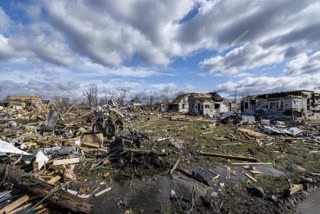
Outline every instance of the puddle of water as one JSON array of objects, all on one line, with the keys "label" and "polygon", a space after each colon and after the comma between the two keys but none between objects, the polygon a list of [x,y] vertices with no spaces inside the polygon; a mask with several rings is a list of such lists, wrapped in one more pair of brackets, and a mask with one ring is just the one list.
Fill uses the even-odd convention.
[{"label": "puddle of water", "polygon": [[320,209],[320,203],[319,205],[320,197],[320,191],[316,191],[309,194],[305,200],[298,204],[297,208],[295,213],[298,214],[318,214]]}]

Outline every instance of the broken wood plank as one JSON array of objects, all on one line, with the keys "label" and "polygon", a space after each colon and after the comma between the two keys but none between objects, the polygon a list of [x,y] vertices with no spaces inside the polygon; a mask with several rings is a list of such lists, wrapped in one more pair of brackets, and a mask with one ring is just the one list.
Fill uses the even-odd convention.
[{"label": "broken wood plank", "polygon": [[257,138],[256,137],[255,142],[260,148],[263,144],[259,138]]},{"label": "broken wood plank", "polygon": [[199,153],[200,155],[209,156],[219,157],[231,159],[241,160],[248,161],[258,162],[258,159],[250,157],[241,156],[227,155],[215,153],[204,152],[200,151]]},{"label": "broken wood plank", "polygon": [[54,166],[60,165],[71,164],[78,163],[80,162],[80,158],[72,158],[70,159],[54,160],[53,163]]},{"label": "broken wood plank", "polygon": [[235,162],[233,163],[229,163],[232,165],[237,166],[254,165],[252,166],[257,165],[273,165],[273,163],[267,162]]},{"label": "broken wood plank", "polygon": [[172,176],[173,173],[178,166],[179,162],[180,162],[181,158],[179,158],[174,165],[170,172],[170,176]]},{"label": "broken wood plank", "polygon": [[152,154],[152,153],[157,155],[160,156],[165,156],[168,154],[166,153],[158,152],[151,150],[144,150],[138,149],[128,148],[124,148],[124,151],[127,152],[136,153],[144,155],[148,154]]},{"label": "broken wood plank", "polygon": [[84,142],[80,145],[85,146],[96,148],[100,148],[100,144],[89,142]]},{"label": "broken wood plank", "polygon": [[112,188],[110,187],[107,188],[95,194],[94,196],[97,197],[105,193],[110,191]]},{"label": "broken wood plank", "polygon": [[320,173],[311,173],[311,175],[318,176],[320,176]]},{"label": "broken wood plank", "polygon": [[258,138],[263,137],[267,136],[266,135],[262,133],[254,131],[250,129],[242,128],[238,128],[238,132],[239,131],[244,134],[246,134],[252,137]]},{"label": "broken wood plank", "polygon": [[57,175],[57,176],[54,177],[48,181],[48,183],[53,185],[61,179],[61,177]]},{"label": "broken wood plank", "polygon": [[262,172],[258,170],[248,170],[253,174],[262,174]]},{"label": "broken wood plank", "polygon": [[301,184],[294,184],[287,190],[287,194],[290,195],[291,195],[303,189],[303,185]]},{"label": "broken wood plank", "polygon": [[[30,193],[36,196],[43,198],[47,197],[47,195],[51,193],[55,186],[54,186],[36,178],[18,169],[15,169],[14,167],[3,164],[0,164],[0,174],[7,172],[8,180],[19,188],[28,193]],[[46,199],[49,202],[58,206],[68,209],[73,212],[79,213],[91,213],[91,209],[92,205],[88,202],[61,189],[55,191],[51,196]]]},{"label": "broken wood plank", "polygon": [[255,182],[257,182],[257,180],[253,177],[247,173],[244,174],[250,179]]},{"label": "broken wood plank", "polygon": [[[6,210],[0,210],[0,213],[3,213],[5,211],[7,213],[13,210],[13,212],[18,212],[16,208],[18,207],[29,200],[30,200],[31,197],[30,196],[26,194],[27,195],[24,195],[18,199],[8,205],[4,208]],[[54,184],[62,178],[59,176],[55,176],[55,177],[48,181],[48,183],[53,185]]]},{"label": "broken wood plank", "polygon": [[28,195],[23,195],[23,196],[16,200],[12,202],[0,210],[0,213],[8,213],[16,208],[20,206],[26,202],[30,199],[30,196]]},{"label": "broken wood plank", "polygon": [[19,213],[24,210],[25,210],[30,207],[31,207],[32,203],[28,203],[24,205],[17,208],[12,211],[9,212],[9,214],[12,214]]}]

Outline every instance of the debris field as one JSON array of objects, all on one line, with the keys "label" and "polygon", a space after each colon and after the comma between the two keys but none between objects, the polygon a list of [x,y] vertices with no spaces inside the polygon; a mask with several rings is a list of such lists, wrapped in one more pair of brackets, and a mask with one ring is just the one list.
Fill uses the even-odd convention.
[{"label": "debris field", "polygon": [[31,106],[12,105],[0,108],[0,213],[121,213],[282,213],[293,212],[297,204],[307,196],[309,192],[317,189],[320,179],[320,124],[260,119],[248,116],[242,116],[235,112],[228,112],[212,117],[183,115],[176,113],[163,112],[158,109],[121,107],[114,102],[93,109],[83,105],[64,105],[58,102],[50,102]]}]

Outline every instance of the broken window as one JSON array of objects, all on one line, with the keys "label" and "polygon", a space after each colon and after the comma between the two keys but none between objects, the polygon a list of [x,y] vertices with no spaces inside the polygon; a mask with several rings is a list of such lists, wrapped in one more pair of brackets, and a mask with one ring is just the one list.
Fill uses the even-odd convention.
[{"label": "broken window", "polygon": [[206,108],[210,108],[210,105],[206,104],[205,107]]},{"label": "broken window", "polygon": [[243,103],[245,104],[245,109],[248,109],[248,102]]},{"label": "broken window", "polygon": [[219,109],[220,108],[220,104],[219,103],[215,103],[215,109]]},{"label": "broken window", "polygon": [[282,109],[284,106],[284,102],[282,100],[280,103],[280,108]]},{"label": "broken window", "polygon": [[182,108],[184,109],[185,108],[185,104],[182,104]]}]

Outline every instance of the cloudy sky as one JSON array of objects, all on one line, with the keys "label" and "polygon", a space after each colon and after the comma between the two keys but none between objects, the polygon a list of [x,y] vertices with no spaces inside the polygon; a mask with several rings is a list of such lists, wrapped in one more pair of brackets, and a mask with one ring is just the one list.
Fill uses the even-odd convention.
[{"label": "cloudy sky", "polygon": [[236,88],[239,96],[266,92],[283,91],[299,89],[320,90],[320,1],[316,0],[126,0],[119,1],[111,0],[56,0],[52,1],[38,0],[0,0],[0,98],[13,94],[28,95],[40,95],[48,98],[56,95],[69,96],[78,96],[92,83],[97,84],[100,96],[124,88],[128,89],[130,96],[141,95],[160,95],[164,87],[170,87],[171,94],[181,91],[199,91],[203,92],[216,91],[227,97],[233,97]]}]

